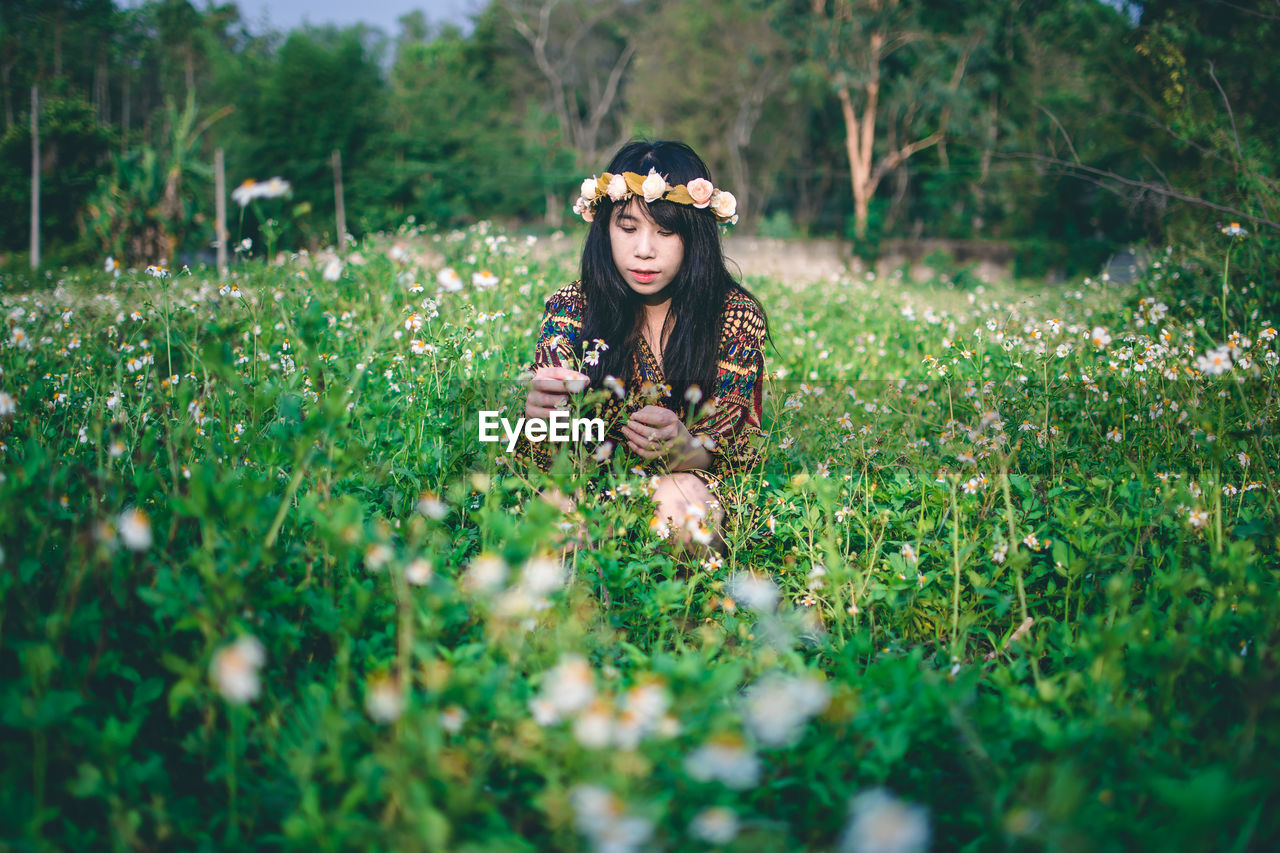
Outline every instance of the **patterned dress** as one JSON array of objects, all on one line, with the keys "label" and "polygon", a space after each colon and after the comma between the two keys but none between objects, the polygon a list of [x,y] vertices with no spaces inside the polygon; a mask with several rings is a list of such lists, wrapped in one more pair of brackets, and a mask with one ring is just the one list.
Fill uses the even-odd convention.
[{"label": "patterned dress", "polygon": [[[727,297],[718,354],[716,388],[698,405],[696,422],[684,421],[691,434],[708,450],[712,461],[707,469],[686,469],[706,483],[721,504],[725,504],[721,476],[756,466],[761,459],[754,438],[763,434],[761,427],[764,362],[762,345],[766,327],[764,316],[755,302],[743,292],[734,292]],[[547,366],[575,367],[586,298],[580,284],[576,281],[554,292],[547,300],[534,360],[534,370]],[[624,453],[627,447],[621,427],[633,413],[651,402],[679,411],[678,401],[653,399],[652,393],[665,385],[664,372],[642,336],[637,341],[628,388],[633,392],[624,400],[615,399],[597,414],[612,426],[606,438]],[[531,455],[544,470],[550,465],[550,450],[545,442],[531,445]],[[635,456],[635,464],[654,474],[666,473],[667,460],[646,460]]]}]

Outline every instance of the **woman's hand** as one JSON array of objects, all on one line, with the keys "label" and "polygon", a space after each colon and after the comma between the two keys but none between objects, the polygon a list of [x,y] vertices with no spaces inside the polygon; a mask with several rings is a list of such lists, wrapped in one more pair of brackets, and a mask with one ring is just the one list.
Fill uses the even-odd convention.
[{"label": "woman's hand", "polygon": [[585,374],[571,369],[555,366],[544,366],[535,372],[526,400],[525,416],[532,419],[549,420],[552,411],[567,409],[570,394],[580,392],[586,389],[589,383],[589,377]]},{"label": "woman's hand", "polygon": [[695,445],[693,437],[683,423],[673,411],[659,406],[649,405],[638,410],[622,428],[630,449],[637,455],[648,460],[670,458],[672,470],[682,470],[690,468],[708,467],[711,461],[710,454],[704,449]]}]

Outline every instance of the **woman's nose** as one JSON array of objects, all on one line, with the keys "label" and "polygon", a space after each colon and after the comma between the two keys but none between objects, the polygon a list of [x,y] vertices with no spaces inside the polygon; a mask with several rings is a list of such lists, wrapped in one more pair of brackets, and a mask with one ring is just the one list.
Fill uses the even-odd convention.
[{"label": "woman's nose", "polygon": [[654,242],[651,235],[642,232],[637,235],[635,247],[635,253],[637,257],[649,258],[654,256]]}]

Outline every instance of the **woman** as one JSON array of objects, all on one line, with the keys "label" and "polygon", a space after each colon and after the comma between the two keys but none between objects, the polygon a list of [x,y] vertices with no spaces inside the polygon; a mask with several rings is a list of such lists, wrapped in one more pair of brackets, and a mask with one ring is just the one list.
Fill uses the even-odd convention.
[{"label": "woman", "polygon": [[[533,381],[526,402],[526,418],[547,419],[553,410],[567,407],[569,394],[585,386],[611,389],[619,397],[602,416],[616,424],[608,437],[618,447],[625,447],[657,475],[655,524],[675,530],[683,541],[719,542],[724,516],[721,474],[759,464],[750,439],[761,434],[763,354],[768,322],[758,302],[725,268],[717,222],[736,222],[736,199],[713,186],[707,166],[689,146],[676,142],[630,142],[615,155],[605,175],[585,181],[575,211],[591,224],[582,255],[580,280],[553,293],[548,299],[535,354]],[[542,465],[550,459],[544,447],[536,447]]]}]

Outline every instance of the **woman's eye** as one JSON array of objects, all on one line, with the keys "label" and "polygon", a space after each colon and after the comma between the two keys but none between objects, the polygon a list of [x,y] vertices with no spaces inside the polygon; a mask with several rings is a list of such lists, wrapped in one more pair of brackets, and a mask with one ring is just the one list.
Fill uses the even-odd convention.
[{"label": "woman's eye", "polygon": [[670,231],[659,231],[659,236],[667,237],[674,236],[674,232]]}]

